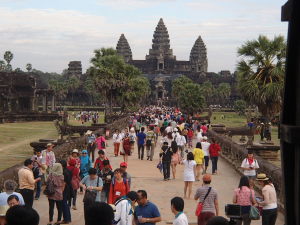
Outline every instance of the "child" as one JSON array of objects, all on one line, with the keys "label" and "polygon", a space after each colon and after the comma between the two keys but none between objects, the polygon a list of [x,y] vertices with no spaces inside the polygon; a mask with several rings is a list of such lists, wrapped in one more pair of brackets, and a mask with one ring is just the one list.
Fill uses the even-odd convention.
[{"label": "child", "polygon": [[160,157],[162,162],[163,167],[164,181],[170,180],[170,170],[171,160],[173,153],[169,147],[168,146],[168,142],[164,142],[160,153]]}]

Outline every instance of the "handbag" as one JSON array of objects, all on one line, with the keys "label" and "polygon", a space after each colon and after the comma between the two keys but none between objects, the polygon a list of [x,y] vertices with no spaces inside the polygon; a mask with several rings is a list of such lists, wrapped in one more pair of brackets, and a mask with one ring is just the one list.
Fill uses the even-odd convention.
[{"label": "handbag", "polygon": [[162,167],[162,162],[160,160],[159,163],[158,162],[157,167],[160,171],[161,172],[162,172],[163,166]]},{"label": "handbag", "polygon": [[[259,220],[260,218],[260,212],[258,208],[254,206],[253,205],[251,205],[250,209],[249,214],[249,218],[252,220]],[[252,204],[253,200],[252,193],[250,189],[250,200],[251,204]]]},{"label": "handbag", "polygon": [[210,186],[208,190],[208,191],[205,196],[202,202],[199,202],[196,209],[195,214],[197,217],[201,214],[203,207],[203,205],[212,188]]},{"label": "handbag", "polygon": [[[87,204],[91,204],[95,202],[96,201],[97,191],[90,190],[86,190],[85,193],[83,200],[84,203]],[[96,187],[98,187],[99,183],[99,178],[98,176],[97,185]]]}]

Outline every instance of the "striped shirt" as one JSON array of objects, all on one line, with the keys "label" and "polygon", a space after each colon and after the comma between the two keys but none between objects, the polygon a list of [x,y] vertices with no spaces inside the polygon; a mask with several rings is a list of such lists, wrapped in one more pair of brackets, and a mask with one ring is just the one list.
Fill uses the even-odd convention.
[{"label": "striped shirt", "polygon": [[[218,198],[218,196],[216,191],[213,187],[205,200],[203,206],[202,212],[209,212],[216,213],[215,210],[215,203],[214,203]],[[209,187],[210,186],[205,185],[204,186],[197,189],[195,196],[195,198],[199,198],[199,202],[203,202],[204,199],[206,194],[207,194]]]},{"label": "striped shirt", "polygon": [[146,140],[151,140],[152,144],[154,144],[156,137],[155,133],[154,132],[150,130],[150,132],[149,130],[146,134]]}]

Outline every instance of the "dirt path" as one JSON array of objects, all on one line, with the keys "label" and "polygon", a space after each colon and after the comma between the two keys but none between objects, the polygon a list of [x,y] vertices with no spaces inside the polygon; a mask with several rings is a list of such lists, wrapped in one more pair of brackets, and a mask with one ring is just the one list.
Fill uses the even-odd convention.
[{"label": "dirt path", "polygon": [[[172,197],[179,196],[183,197],[183,166],[178,166],[177,173],[178,175],[176,180],[164,181],[162,176],[156,167],[158,160],[159,147],[155,148],[155,158],[152,162],[145,160],[142,161],[137,159],[137,149],[131,157],[130,156],[128,170],[132,177],[132,185],[131,189],[134,190],[144,189],[148,192],[149,200],[156,204],[160,211],[163,220],[160,224],[165,224],[172,221],[174,217],[170,209],[170,201]],[[223,217],[224,215],[224,205],[232,202],[232,197],[233,191],[238,185],[240,175],[224,161],[221,158],[218,165],[219,169],[219,175],[213,177],[212,186],[217,189],[219,196],[220,212]],[[38,210],[41,218],[40,224],[47,224],[48,220],[48,202],[43,194],[40,200],[34,202],[34,208]],[[82,199],[83,195],[79,195],[77,201],[77,211],[71,210],[73,223],[71,224],[84,225]],[[196,206],[196,201],[192,200],[185,200],[185,211],[188,216],[190,222],[195,222],[196,220],[194,213]],[[121,156],[115,158],[113,155],[112,141],[110,139],[107,154],[113,167],[116,168],[122,160]],[[193,195],[195,192],[197,187],[201,186],[202,182],[195,182],[193,186]],[[276,224],[283,224],[283,216],[280,214]],[[253,221],[251,225],[260,225],[262,221]],[[55,218],[56,219],[57,212],[55,211]],[[210,173],[211,166],[209,170]]]}]

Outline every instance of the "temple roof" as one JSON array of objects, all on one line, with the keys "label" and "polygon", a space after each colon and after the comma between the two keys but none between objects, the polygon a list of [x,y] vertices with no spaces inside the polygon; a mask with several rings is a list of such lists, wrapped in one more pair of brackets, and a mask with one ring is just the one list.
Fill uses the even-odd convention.
[{"label": "temple roof", "polygon": [[132,60],[132,52],[129,44],[124,34],[121,34],[121,35],[118,42],[116,47],[117,53],[118,54],[124,57],[125,62],[127,62],[131,60]]}]

